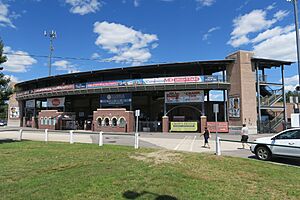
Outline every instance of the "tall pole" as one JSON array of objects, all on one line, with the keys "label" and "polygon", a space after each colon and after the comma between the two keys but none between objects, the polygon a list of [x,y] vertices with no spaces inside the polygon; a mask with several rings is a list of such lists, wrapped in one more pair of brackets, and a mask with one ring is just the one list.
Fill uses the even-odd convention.
[{"label": "tall pole", "polygon": [[294,9],[295,26],[296,32],[296,37],[297,51],[297,55],[298,71],[298,84],[300,87],[300,51],[299,47],[300,49],[299,40],[299,34],[298,17],[298,7],[297,9],[298,0],[290,0],[288,1],[293,1]]},{"label": "tall pole", "polygon": [[48,65],[49,69],[49,76],[51,76],[52,55],[54,50],[53,45],[53,39],[57,38],[56,37],[56,32],[52,30],[51,32],[47,33],[47,31],[44,31],[44,36],[47,36],[45,37],[49,36],[50,40],[50,44],[49,55],[49,61]]}]

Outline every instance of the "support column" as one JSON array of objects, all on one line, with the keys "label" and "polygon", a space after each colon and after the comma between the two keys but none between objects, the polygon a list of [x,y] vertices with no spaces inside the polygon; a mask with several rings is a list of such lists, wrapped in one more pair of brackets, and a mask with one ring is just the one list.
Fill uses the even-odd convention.
[{"label": "support column", "polygon": [[258,109],[258,122],[257,124],[258,128],[258,132],[261,133],[261,110],[260,105],[261,107],[260,96],[260,87],[259,72],[259,68],[257,63],[255,64],[256,72],[257,89],[257,93]]},{"label": "support column", "polygon": [[284,76],[284,65],[281,65],[281,69],[282,81],[282,91],[283,99],[284,115],[284,121],[285,127],[284,127],[286,130],[287,119],[286,104],[286,99],[285,90],[284,85],[285,87]]},{"label": "support column", "polygon": [[226,123],[227,119],[227,95],[225,90],[223,90],[223,94],[224,108],[224,120]]},{"label": "support column", "polygon": [[207,128],[207,117],[205,116],[201,116],[200,118],[201,126],[200,124],[200,129],[201,133],[203,133],[205,128],[206,126]]},{"label": "support column", "polygon": [[162,130],[164,133],[168,133],[169,131],[169,117],[167,116],[163,116],[162,119]]}]

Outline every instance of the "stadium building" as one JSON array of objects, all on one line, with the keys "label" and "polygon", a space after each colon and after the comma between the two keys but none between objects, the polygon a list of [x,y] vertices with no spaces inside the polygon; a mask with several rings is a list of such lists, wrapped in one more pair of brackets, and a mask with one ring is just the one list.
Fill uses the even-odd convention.
[{"label": "stadium building", "polygon": [[[252,133],[280,130],[286,122],[286,101],[284,93],[284,68],[293,63],[285,61],[256,58],[252,52],[244,51],[238,51],[221,60],[198,61],[178,63],[159,64],[83,72],[53,76],[21,82],[15,85],[16,92],[9,101],[9,125],[16,125],[25,127],[59,129],[81,129],[98,131],[131,132],[135,130],[135,111],[140,109],[139,124],[139,131],[164,132],[194,132],[203,130],[206,125],[213,131],[217,128],[219,132],[224,132],[240,130],[242,124],[246,123]],[[274,68],[280,73],[282,78],[282,82],[271,82],[268,78],[268,71]],[[218,105],[217,126],[215,121],[214,104]],[[216,94],[219,98],[213,98]]]}]

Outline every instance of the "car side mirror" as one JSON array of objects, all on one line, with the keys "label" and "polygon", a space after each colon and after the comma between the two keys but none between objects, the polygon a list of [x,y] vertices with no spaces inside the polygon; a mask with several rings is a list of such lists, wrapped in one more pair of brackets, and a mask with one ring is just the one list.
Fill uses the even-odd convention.
[{"label": "car side mirror", "polygon": [[277,137],[272,137],[271,140],[275,140],[276,138]]}]

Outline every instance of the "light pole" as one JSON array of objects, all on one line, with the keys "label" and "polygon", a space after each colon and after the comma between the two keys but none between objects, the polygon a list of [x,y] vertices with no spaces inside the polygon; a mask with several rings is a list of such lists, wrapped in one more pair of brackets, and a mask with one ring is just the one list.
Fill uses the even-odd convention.
[{"label": "light pole", "polygon": [[296,87],[296,90],[299,90],[300,82],[300,51],[299,46],[300,48],[299,41],[299,35],[298,18],[298,7],[297,9],[298,0],[287,0],[288,2],[292,2],[294,7],[294,13],[295,23],[296,37],[297,51],[297,55],[298,71],[298,87]]},{"label": "light pole", "polygon": [[48,65],[49,69],[49,76],[51,76],[51,64],[52,54],[54,50],[53,45],[53,39],[55,39],[57,35],[56,36],[56,31],[55,31],[51,30],[53,31],[47,33],[47,31],[44,31],[44,35],[45,37],[49,36],[50,40],[50,46],[49,61]]}]

